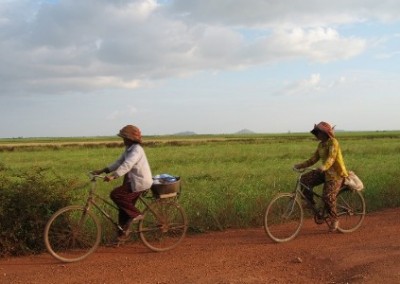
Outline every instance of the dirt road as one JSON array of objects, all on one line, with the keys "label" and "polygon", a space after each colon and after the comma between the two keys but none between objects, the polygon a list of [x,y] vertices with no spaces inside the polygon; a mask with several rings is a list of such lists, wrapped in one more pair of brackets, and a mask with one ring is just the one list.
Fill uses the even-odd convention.
[{"label": "dirt road", "polygon": [[87,259],[78,263],[67,264],[61,263],[47,254],[31,257],[13,258],[0,260],[0,283],[38,283],[42,284],[53,283],[139,283],[225,283],[371,283],[400,283],[400,208],[396,208],[368,214],[361,228],[352,234],[328,233],[326,225],[315,225],[312,220],[308,220],[297,238],[289,243],[276,244],[268,239],[262,228],[241,230],[230,230],[223,232],[194,235],[188,236],[179,247],[169,252],[157,253],[151,252],[139,242],[120,248],[101,248]]}]

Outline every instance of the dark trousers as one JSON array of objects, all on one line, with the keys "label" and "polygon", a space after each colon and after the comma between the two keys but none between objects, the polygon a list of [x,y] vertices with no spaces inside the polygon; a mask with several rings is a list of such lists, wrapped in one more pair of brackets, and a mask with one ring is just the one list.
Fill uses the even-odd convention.
[{"label": "dark trousers", "polygon": [[132,192],[131,186],[128,182],[124,180],[124,182],[121,186],[114,188],[110,194],[110,197],[113,201],[119,208],[119,223],[123,228],[125,224],[131,219],[141,214],[141,213],[135,206],[138,199],[142,192]]},{"label": "dark trousers", "polygon": [[[322,198],[326,205],[329,214],[332,220],[337,220],[336,199],[340,189],[343,184],[344,179],[337,180],[333,180],[325,181],[325,177],[324,173],[317,171],[313,170],[305,174],[301,178],[301,183],[312,189],[312,188],[321,184],[324,184],[323,189]],[[304,188],[303,187],[303,192],[306,197],[307,198],[312,201],[313,197],[312,192]]]}]

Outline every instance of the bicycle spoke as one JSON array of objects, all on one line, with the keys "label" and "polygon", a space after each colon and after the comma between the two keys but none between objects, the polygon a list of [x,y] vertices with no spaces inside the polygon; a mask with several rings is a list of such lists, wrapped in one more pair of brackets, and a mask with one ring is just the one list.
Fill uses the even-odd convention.
[{"label": "bicycle spoke", "polygon": [[56,212],[49,221],[45,229],[45,243],[48,250],[53,256],[62,261],[67,262],[71,262],[80,260],[86,257],[96,249],[100,241],[101,229],[99,224],[93,213],[87,212],[83,207],[77,206],[69,206]]},{"label": "bicycle spoke", "polygon": [[155,251],[162,251],[170,249],[178,245],[185,235],[187,228],[187,224],[186,217],[181,207],[173,201],[163,201],[159,200],[150,205],[150,209],[145,212],[145,217],[139,225],[139,230],[140,236],[145,245]]},{"label": "bicycle spoke", "polygon": [[298,233],[302,225],[303,221],[303,212],[301,207],[297,199],[291,194],[280,194],[273,199],[266,210],[264,220],[264,228],[269,237],[273,240],[277,242],[285,242],[290,240],[294,238]]},{"label": "bicycle spoke", "polygon": [[345,189],[340,192],[337,199],[337,214],[339,222],[339,226],[338,230],[343,233],[352,232],[359,228],[364,218],[365,214],[365,202],[360,192]]}]

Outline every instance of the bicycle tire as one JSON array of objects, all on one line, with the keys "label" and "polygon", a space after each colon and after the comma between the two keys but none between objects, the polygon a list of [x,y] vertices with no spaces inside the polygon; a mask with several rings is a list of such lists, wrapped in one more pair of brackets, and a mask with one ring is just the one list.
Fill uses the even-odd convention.
[{"label": "bicycle tire", "polygon": [[352,190],[345,188],[339,192],[336,203],[338,220],[339,222],[338,227],[338,231],[344,233],[348,233],[353,232],[358,229],[361,225],[364,219],[366,212],[366,206],[365,201],[362,194],[358,191]]},{"label": "bicycle tire", "polygon": [[170,250],[178,245],[182,241],[186,234],[187,228],[187,218],[183,209],[175,200],[158,199],[145,210],[143,220],[140,221],[138,225],[139,235],[145,246],[152,250],[157,252]]},{"label": "bicycle tire", "polygon": [[264,217],[264,227],[265,231],[270,238],[274,241],[280,243],[289,241],[295,238],[298,234],[303,224],[304,216],[303,209],[299,201],[294,194],[290,193],[282,193],[275,196],[270,202],[265,212]]},{"label": "bicycle tire", "polygon": [[57,259],[64,262],[74,262],[79,261],[85,258],[95,251],[99,245],[101,236],[101,225],[94,213],[86,210],[83,206],[76,206],[75,205],[65,207],[54,213],[45,226],[44,235],[44,240],[46,248],[51,255]]}]

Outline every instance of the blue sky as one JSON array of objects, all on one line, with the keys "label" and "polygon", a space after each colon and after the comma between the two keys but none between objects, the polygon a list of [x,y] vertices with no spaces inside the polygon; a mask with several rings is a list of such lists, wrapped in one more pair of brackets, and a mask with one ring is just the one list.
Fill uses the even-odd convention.
[{"label": "blue sky", "polygon": [[0,0],[0,138],[23,137],[53,137],[113,135],[126,124],[138,125],[145,135],[159,135],[190,131],[202,134],[233,133],[245,128],[260,133],[306,132],[322,119],[342,130],[399,130],[400,80],[400,1],[345,0],[329,1],[301,0],[223,0],[171,0],[167,1],[145,0],[62,0],[54,1]]}]

